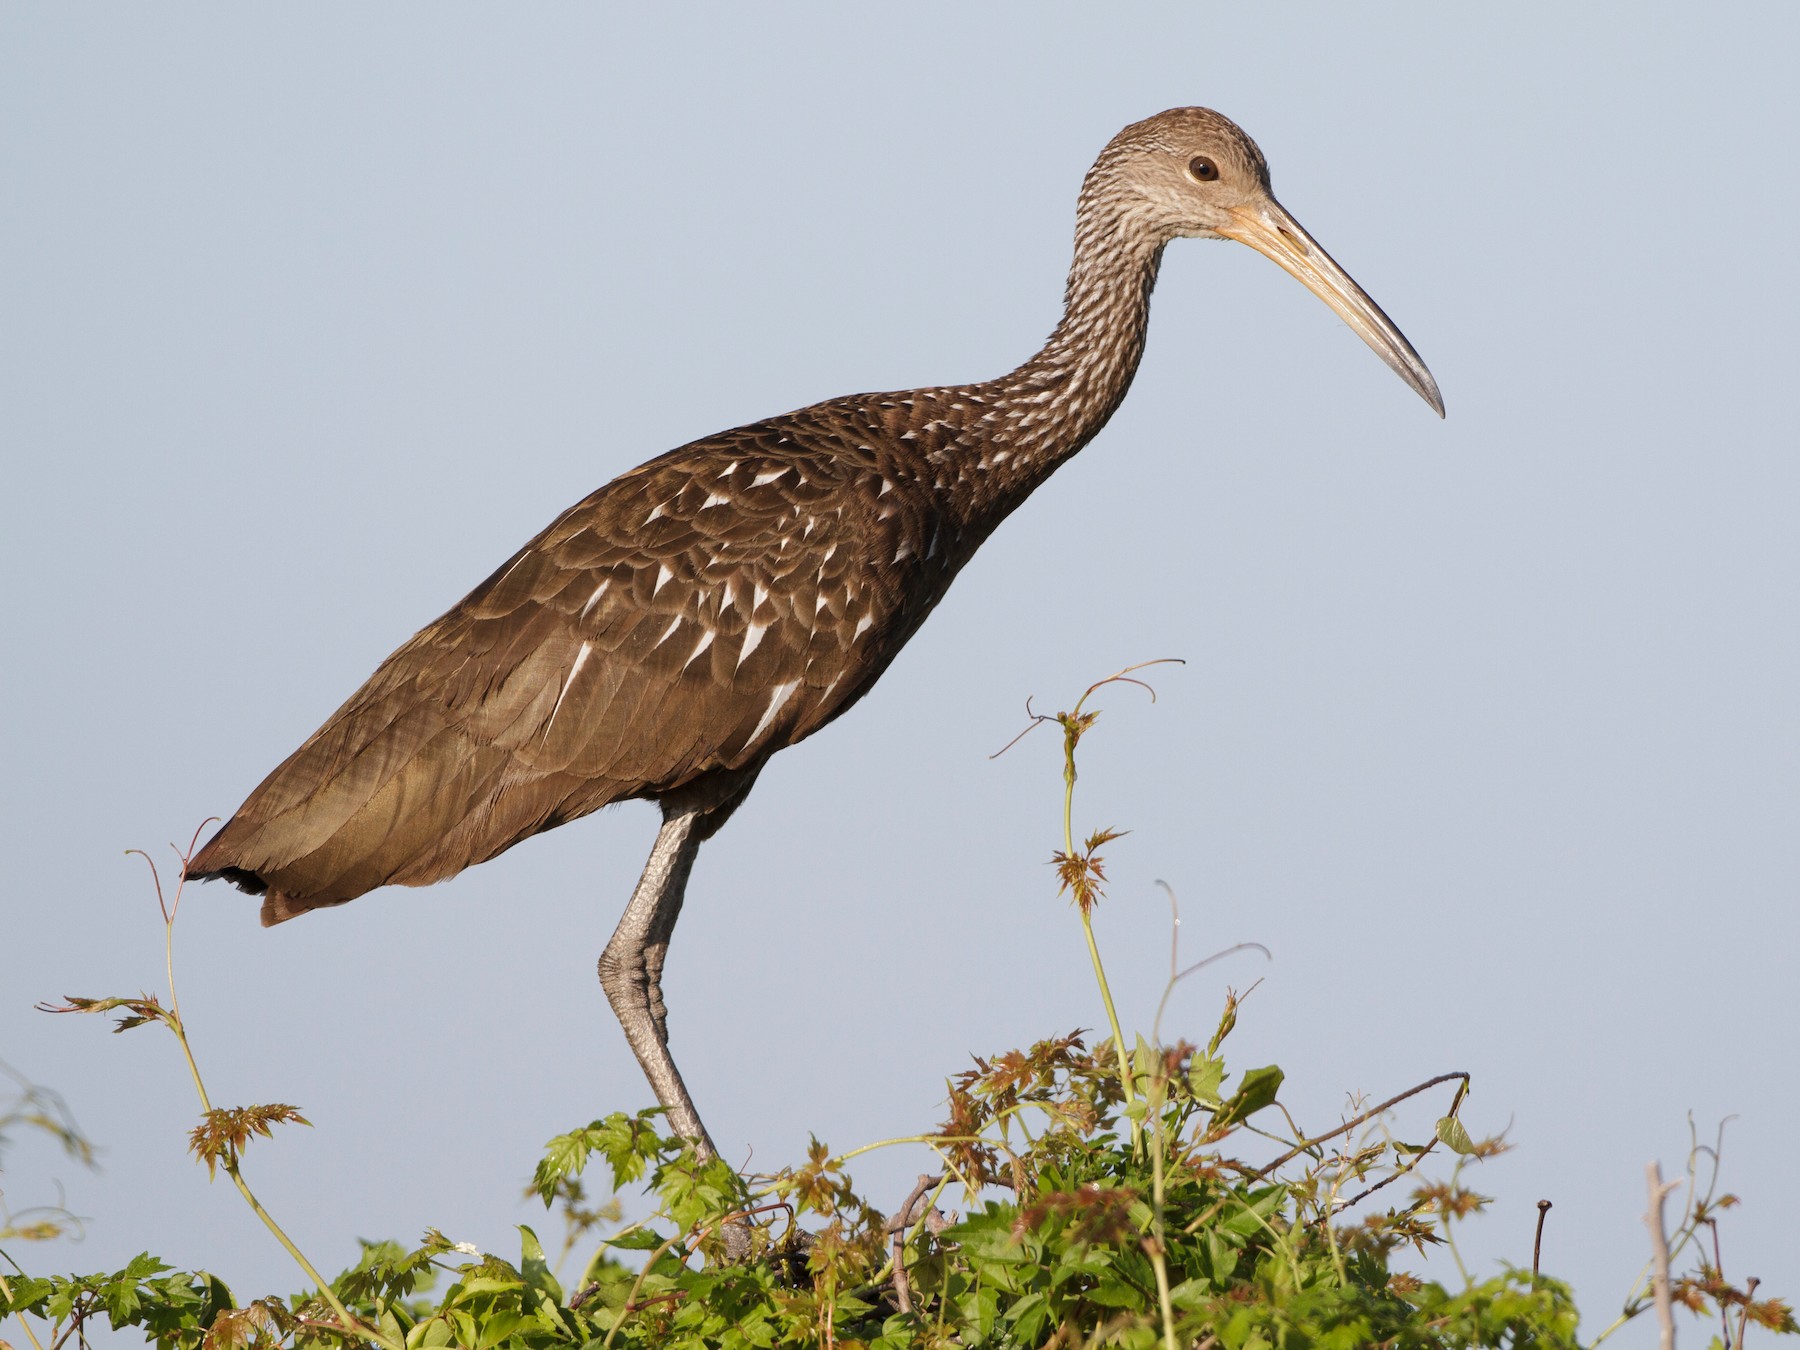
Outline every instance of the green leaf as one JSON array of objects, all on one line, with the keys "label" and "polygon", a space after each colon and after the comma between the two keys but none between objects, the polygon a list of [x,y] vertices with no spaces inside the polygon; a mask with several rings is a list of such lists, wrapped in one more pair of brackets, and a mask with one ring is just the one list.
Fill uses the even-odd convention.
[{"label": "green leaf", "polygon": [[1103,1307],[1122,1308],[1140,1308],[1146,1304],[1143,1293],[1123,1279],[1116,1276],[1109,1276],[1087,1292],[1087,1298]]},{"label": "green leaf", "polygon": [[557,1303],[561,1304],[563,1292],[548,1264],[539,1239],[529,1226],[520,1225],[522,1248],[521,1271],[527,1285]]},{"label": "green leaf", "polygon": [[408,1335],[406,1343],[408,1350],[435,1350],[450,1345],[455,1335],[448,1314],[433,1317],[415,1326]]},{"label": "green leaf", "polygon": [[557,1183],[566,1176],[579,1174],[584,1168],[591,1149],[589,1130],[581,1130],[554,1137],[546,1143],[544,1155],[534,1170],[533,1187],[548,1208],[553,1201]]},{"label": "green leaf", "polygon": [[174,1269],[166,1263],[152,1256],[146,1251],[136,1255],[115,1279],[123,1281],[140,1281]]},{"label": "green leaf", "polygon": [[1215,1125],[1236,1124],[1274,1102],[1284,1078],[1283,1071],[1274,1065],[1247,1071],[1243,1076],[1238,1089],[1216,1114],[1214,1120]]},{"label": "green leaf", "polygon": [[624,1250],[651,1250],[663,1244],[665,1238],[654,1230],[645,1227],[641,1227],[623,1232],[606,1240],[608,1246]]},{"label": "green leaf", "polygon": [[668,1151],[653,1122],[662,1114],[662,1108],[652,1108],[632,1116],[615,1112],[600,1123],[600,1137],[597,1145],[606,1156],[613,1175],[615,1191],[642,1178],[651,1164],[660,1161]]},{"label": "green leaf", "polygon": [[1140,1033],[1137,1037],[1131,1058],[1134,1081],[1148,1081],[1156,1075],[1161,1063],[1161,1057]]},{"label": "green leaf", "polygon": [[1047,1296],[1039,1291],[1026,1294],[1014,1304],[1008,1315],[1013,1324],[1013,1340],[1019,1344],[1038,1345],[1042,1339],[1039,1334],[1048,1322],[1051,1315],[1051,1308]]},{"label": "green leaf", "polygon": [[480,1324],[480,1334],[473,1350],[490,1350],[509,1337],[524,1319],[521,1314],[511,1311],[497,1311],[487,1314]]},{"label": "green leaf", "polygon": [[1190,1064],[1188,1077],[1190,1087],[1197,1099],[1207,1104],[1217,1104],[1221,1101],[1220,1091],[1225,1075],[1225,1065],[1223,1059],[1215,1055],[1204,1055],[1196,1054]]},{"label": "green leaf", "polygon": [[1475,1153],[1475,1147],[1465,1128],[1457,1118],[1447,1115],[1437,1121],[1435,1131],[1437,1138],[1457,1154],[1467,1156]]},{"label": "green leaf", "polygon": [[54,1282],[48,1279],[14,1276],[10,1279],[11,1293],[10,1299],[0,1292],[0,1314],[9,1314],[16,1311],[30,1310],[36,1311],[35,1305],[49,1298],[55,1287]]},{"label": "green leaf", "polygon": [[478,1295],[511,1293],[523,1287],[523,1280],[515,1276],[493,1272],[487,1272],[464,1279],[460,1287],[461,1295],[456,1302],[460,1304]]}]

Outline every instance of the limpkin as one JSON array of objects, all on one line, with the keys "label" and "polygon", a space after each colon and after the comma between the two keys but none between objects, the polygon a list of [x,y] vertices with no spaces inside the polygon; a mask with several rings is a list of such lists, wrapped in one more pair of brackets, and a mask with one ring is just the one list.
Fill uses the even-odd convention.
[{"label": "limpkin", "polygon": [[1264,155],[1231,121],[1210,110],[1184,107],[1127,126],[1102,151],[1080,190],[1064,315],[1042,349],[1010,374],[982,383],[843,397],[691,442],[620,476],[561,515],[460,602],[400,647],[330,719],[270,775],[188,865],[190,878],[224,877],[261,899],[265,926],[387,886],[437,883],[536,834],[627,798],[657,801],[664,819],[642,876],[598,964],[601,984],[672,1126],[710,1157],[712,1145],[669,1051],[660,976],[696,852],[744,800],[769,756],[819,730],[866,694],[990,532],[1099,431],[1123,399],[1143,351],[1150,295],[1165,245],[1176,237],[1235,238],[1271,258],[1321,297],[1441,416],[1442,402],[1426,365],[1382,311],[1272,197]]}]

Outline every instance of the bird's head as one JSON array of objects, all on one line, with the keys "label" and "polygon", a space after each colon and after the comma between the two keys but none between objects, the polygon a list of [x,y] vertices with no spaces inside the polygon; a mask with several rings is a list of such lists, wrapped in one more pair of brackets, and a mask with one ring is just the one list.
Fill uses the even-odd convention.
[{"label": "bird's head", "polygon": [[1106,147],[1090,172],[1082,196],[1083,213],[1111,218],[1116,227],[1158,246],[1179,237],[1224,238],[1247,244],[1292,274],[1329,305],[1392,368],[1442,416],[1444,406],[1433,377],[1409,342],[1380,308],[1279,203],[1271,192],[1267,162],[1255,142],[1230,120],[1208,108],[1174,108],[1124,128]]}]

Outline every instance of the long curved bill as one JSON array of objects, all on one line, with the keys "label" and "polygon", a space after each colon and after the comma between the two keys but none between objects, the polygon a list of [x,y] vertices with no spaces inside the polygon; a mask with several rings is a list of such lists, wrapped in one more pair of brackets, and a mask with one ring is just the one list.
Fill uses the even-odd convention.
[{"label": "long curved bill", "polygon": [[1442,417],[1444,406],[1436,382],[1417,352],[1382,310],[1277,201],[1267,198],[1231,211],[1232,222],[1216,232],[1254,248],[1292,274],[1335,311],[1366,343]]}]

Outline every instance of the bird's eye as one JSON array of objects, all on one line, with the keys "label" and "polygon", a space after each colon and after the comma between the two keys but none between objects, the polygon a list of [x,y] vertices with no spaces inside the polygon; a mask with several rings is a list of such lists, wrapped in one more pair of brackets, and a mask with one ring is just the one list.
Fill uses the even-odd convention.
[{"label": "bird's eye", "polygon": [[1209,182],[1217,180],[1219,176],[1219,171],[1214,161],[1204,156],[1197,156],[1191,160],[1188,166],[1189,173],[1198,181]]}]

